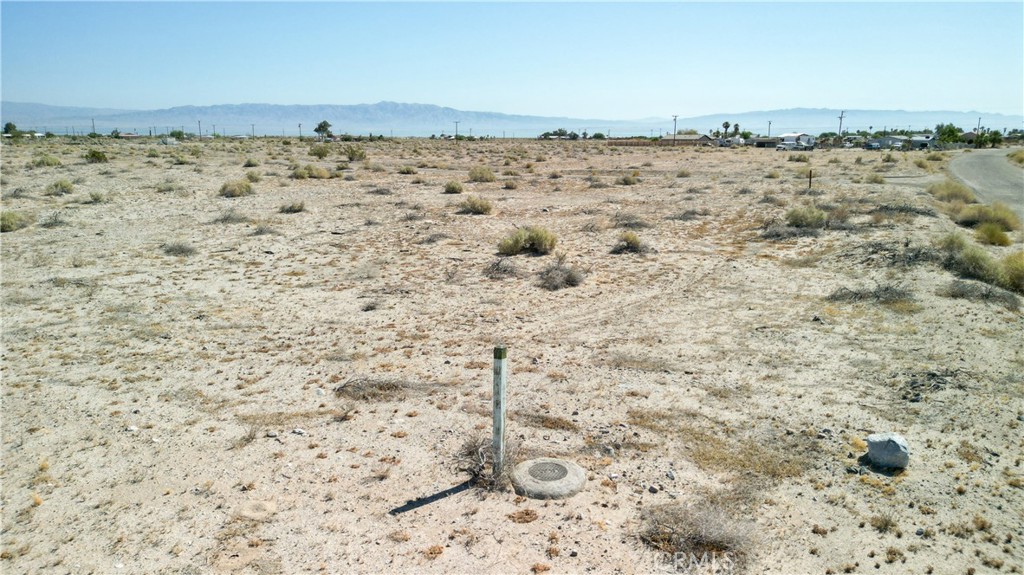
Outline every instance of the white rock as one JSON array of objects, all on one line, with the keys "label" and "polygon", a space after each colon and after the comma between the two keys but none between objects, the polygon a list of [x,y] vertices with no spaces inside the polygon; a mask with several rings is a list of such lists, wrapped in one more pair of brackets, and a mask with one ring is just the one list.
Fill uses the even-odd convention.
[{"label": "white rock", "polygon": [[292,429],[292,433],[298,435],[302,436],[306,435],[306,431],[300,428]]},{"label": "white rock", "polygon": [[891,468],[904,468],[908,466],[910,457],[910,451],[906,439],[900,435],[893,432],[885,432],[867,436],[868,456],[872,463],[880,467]]}]

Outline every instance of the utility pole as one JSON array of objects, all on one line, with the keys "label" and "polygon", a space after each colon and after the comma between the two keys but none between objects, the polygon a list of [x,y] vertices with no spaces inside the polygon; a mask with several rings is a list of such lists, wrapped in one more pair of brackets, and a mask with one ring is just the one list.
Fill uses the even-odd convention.
[{"label": "utility pole", "polygon": [[217,125],[213,124],[213,134],[215,137],[217,133],[216,129],[216,126]]},{"label": "utility pole", "polygon": [[842,138],[842,125],[845,113],[845,111],[841,111],[841,113],[839,117],[839,131],[838,133],[840,138]]},{"label": "utility pole", "polygon": [[302,124],[300,123],[298,124],[299,134],[299,138],[301,141],[302,136],[301,129]]},{"label": "utility pole", "polygon": [[674,146],[676,145],[677,133],[677,115],[673,115],[673,141],[672,145]]},{"label": "utility pole", "polygon": [[[94,117],[92,120],[92,133],[96,133],[95,122]],[[979,119],[979,127],[980,125],[980,117]]]},{"label": "utility pole", "polygon": [[770,138],[771,136],[771,126],[772,122],[770,121],[768,121],[768,133],[767,137]]},{"label": "utility pole", "polygon": [[197,120],[199,129],[199,138],[202,139],[202,137],[201,120]]},{"label": "utility pole", "polygon": [[255,138],[254,125],[255,124],[251,124],[251,128],[252,132],[251,132],[253,140]]},{"label": "utility pole", "polygon": [[458,139],[458,123],[459,125],[460,121],[454,121],[455,127],[455,136],[456,142]]}]

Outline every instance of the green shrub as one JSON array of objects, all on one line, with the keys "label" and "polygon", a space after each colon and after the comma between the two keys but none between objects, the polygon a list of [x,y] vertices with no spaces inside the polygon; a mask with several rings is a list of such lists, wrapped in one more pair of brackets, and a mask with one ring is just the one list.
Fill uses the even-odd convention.
[{"label": "green shrub", "polygon": [[885,178],[879,174],[870,174],[866,179],[867,182],[871,184],[885,184]]},{"label": "green shrub", "polygon": [[676,178],[686,178],[691,176],[691,174],[690,170],[684,168],[679,170],[678,170],[676,174]]},{"label": "green shrub", "polygon": [[31,163],[35,167],[54,167],[62,165],[61,161],[56,157],[44,154],[44,155],[37,158]]},{"label": "green shrub", "polygon": [[254,170],[251,170],[246,172],[245,176],[248,181],[254,183],[260,182],[262,178],[260,174]]},{"label": "green shrub", "polygon": [[246,180],[238,180],[235,181],[224,183],[219,190],[219,195],[223,197],[227,197],[231,198],[252,195],[254,191],[252,184]]},{"label": "green shrub", "polygon": [[781,175],[777,170],[773,170],[766,174],[765,178],[770,179],[778,179],[782,176]]},{"label": "green shrub", "polygon": [[989,245],[1006,246],[1011,244],[1010,238],[999,224],[992,222],[987,222],[978,226],[975,231],[975,237],[980,243]]},{"label": "green shrub", "polygon": [[788,161],[793,162],[798,162],[809,163],[809,157],[805,154],[790,154],[788,157]]},{"label": "green shrub", "polygon": [[330,146],[326,144],[316,144],[311,146],[309,152],[310,155],[322,160],[330,154],[331,150]]},{"label": "green shrub", "polygon": [[93,149],[89,149],[84,156],[87,163],[106,163],[109,161],[107,155],[102,151]]},{"label": "green shrub", "polygon": [[1001,266],[1003,270],[1002,279],[1002,288],[1024,294],[1024,251],[1019,251],[1005,257],[1001,262]]},{"label": "green shrub", "polygon": [[894,157],[892,153],[886,153],[886,155],[882,158],[882,162],[885,163],[898,163],[898,158]]},{"label": "green shrub", "polygon": [[26,227],[31,223],[29,218],[23,214],[17,212],[4,210],[0,215],[0,233],[12,232]]},{"label": "green shrub", "polygon": [[485,166],[477,166],[469,169],[469,177],[470,181],[483,183],[486,182],[492,182],[496,179],[494,174],[490,169]]},{"label": "green shrub", "polygon": [[549,254],[554,249],[557,242],[556,236],[544,228],[530,226],[518,229],[511,235],[502,240],[498,246],[498,252],[503,255],[514,255],[522,253],[531,253],[539,255]]},{"label": "green shrub", "polygon": [[507,190],[512,190],[517,189],[518,185],[516,181],[511,179],[507,180],[503,183],[503,188]]},{"label": "green shrub", "polygon": [[412,166],[403,166],[398,169],[398,173],[404,175],[412,175],[417,174],[416,168]]},{"label": "green shrub", "polygon": [[976,227],[982,224],[990,223],[998,225],[1003,231],[1012,231],[1020,228],[1021,224],[1019,219],[1012,209],[1004,204],[998,202],[990,206],[986,205],[974,204],[963,207],[955,217],[957,223],[967,227]]},{"label": "green shrub", "polygon": [[818,229],[824,227],[828,215],[824,211],[812,206],[803,206],[790,209],[785,216],[786,221],[789,226],[796,228],[805,228]]},{"label": "green shrub", "polygon": [[926,155],[926,160],[931,161],[941,161],[945,160],[945,156],[938,152],[932,152]]},{"label": "green shrub", "polygon": [[246,168],[256,167],[260,165],[258,160],[257,160],[253,158],[247,158],[242,166]]},{"label": "green shrub", "polygon": [[343,150],[344,155],[351,161],[361,161],[366,159],[366,151],[360,146],[349,144]]},{"label": "green shrub", "polygon": [[307,166],[295,168],[292,173],[292,178],[297,179],[305,179],[309,178],[318,179],[327,179],[331,177],[331,173],[325,168],[319,166],[309,165],[305,165]]},{"label": "green shrub", "polygon": [[461,183],[453,180],[447,183],[444,188],[444,193],[449,194],[459,194],[463,192],[463,187]]},{"label": "green shrub", "polygon": [[305,209],[304,202],[298,202],[290,204],[282,205],[279,209],[279,213],[287,214],[302,213]]},{"label": "green shrub", "polygon": [[46,189],[46,194],[53,196],[61,196],[69,194],[73,192],[74,187],[72,183],[66,179],[61,179],[48,185]]},{"label": "green shrub", "polygon": [[459,204],[460,212],[469,214],[486,215],[491,213],[493,209],[492,203],[484,198],[476,196],[471,196]]},{"label": "green shrub", "polygon": [[948,179],[943,182],[931,184],[927,187],[927,191],[940,201],[949,202],[956,200],[965,203],[974,203],[976,200],[974,195],[970,188],[958,182]]}]

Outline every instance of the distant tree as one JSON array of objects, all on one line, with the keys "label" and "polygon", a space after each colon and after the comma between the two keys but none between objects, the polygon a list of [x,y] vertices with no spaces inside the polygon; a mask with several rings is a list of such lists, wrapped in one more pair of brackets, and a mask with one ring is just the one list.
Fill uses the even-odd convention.
[{"label": "distant tree", "polygon": [[18,133],[17,128],[15,124],[11,122],[7,122],[4,126],[3,131],[4,134],[9,134],[13,136]]},{"label": "distant tree", "polygon": [[727,121],[724,121],[722,125],[723,130],[722,133],[723,135],[727,135],[731,124]]},{"label": "distant tree", "polygon": [[699,135],[698,131],[694,129],[690,128],[691,129],[680,129],[675,132],[679,135]]},{"label": "distant tree", "polygon": [[606,139],[606,135],[603,133],[599,132],[595,132],[591,137],[593,139],[598,140],[602,140]]},{"label": "distant tree", "polygon": [[120,134],[119,130],[115,128],[115,129],[111,131],[110,136],[110,137],[115,138],[119,138]]},{"label": "distant tree", "polygon": [[740,132],[740,126],[738,123],[734,124],[733,125],[733,136],[736,137]]},{"label": "distant tree", "polygon": [[314,130],[318,135],[321,139],[332,136],[331,129],[331,124],[325,120],[320,122]]},{"label": "distant tree", "polygon": [[740,133],[740,137],[741,137],[745,140],[752,138],[752,134],[749,130],[745,130]]},{"label": "distant tree", "polygon": [[935,129],[936,138],[943,143],[955,143],[961,141],[962,137],[962,130],[959,128],[951,124],[938,124]]},{"label": "distant tree", "polygon": [[184,139],[185,135],[184,131],[182,130],[171,130],[168,135],[173,138],[178,139]]}]

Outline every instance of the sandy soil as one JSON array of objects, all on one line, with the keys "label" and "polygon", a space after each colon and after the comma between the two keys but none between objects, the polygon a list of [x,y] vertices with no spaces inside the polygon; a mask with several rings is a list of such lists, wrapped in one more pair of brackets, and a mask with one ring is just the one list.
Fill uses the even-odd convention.
[{"label": "sandy soil", "polygon": [[[175,146],[125,141],[103,144],[109,163],[85,163],[86,146],[48,142],[2,146],[3,206],[36,222],[2,239],[2,572],[7,573],[598,573],[701,572],[686,559],[674,565],[645,539],[651,514],[686,516],[721,536],[720,572],[783,573],[1019,573],[1024,566],[1024,470],[1021,465],[1024,406],[1024,317],[1009,301],[956,299],[942,295],[955,277],[924,256],[934,240],[955,229],[924,188],[941,179],[948,159],[914,163],[925,153],[883,154],[856,150],[812,151],[806,164],[774,150],[623,148],[596,142],[378,142],[361,144],[368,155],[331,179],[294,179],[294,165],[338,168],[342,143],[323,161],[309,156],[309,143],[277,140]],[[522,457],[549,456],[574,460],[589,472],[585,491],[568,500],[544,502],[473,488],[396,515],[388,512],[468,480],[455,463],[465,442],[490,438],[491,350],[499,342],[510,347],[510,435]],[[560,255],[511,257],[517,276],[490,279],[499,240],[527,224],[553,231],[564,264],[587,272],[581,286],[543,290],[537,275]],[[868,433],[901,432],[912,447],[910,468],[898,475],[861,466]],[[817,236],[765,239],[764,230],[793,207],[812,202],[833,212],[833,223]],[[907,289],[909,297],[890,303],[828,296],[882,287]],[[250,196],[225,199],[217,190],[251,171],[259,177]],[[472,194],[493,202],[491,215],[460,215],[457,204]],[[628,228],[651,249],[646,253],[610,253]],[[489,166],[497,181],[470,183],[470,168]],[[46,187],[62,178],[74,183],[69,195],[49,196]],[[987,247],[996,256],[1022,249],[1018,232],[1011,247]],[[463,182],[463,195],[442,193],[451,180]],[[46,154],[60,160],[60,166],[32,166]],[[188,256],[167,255],[176,247],[196,250]],[[300,213],[280,213],[292,203],[304,204]],[[636,185],[615,184],[636,172]]]}]

